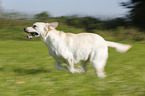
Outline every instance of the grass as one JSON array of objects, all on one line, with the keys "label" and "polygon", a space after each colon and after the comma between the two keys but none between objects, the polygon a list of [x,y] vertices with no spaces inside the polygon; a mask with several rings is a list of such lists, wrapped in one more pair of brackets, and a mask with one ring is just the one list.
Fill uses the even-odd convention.
[{"label": "grass", "polygon": [[55,69],[53,64],[54,60],[49,56],[46,48],[44,43],[40,41],[0,41],[0,96],[145,96],[145,63],[144,65],[145,59],[145,44],[141,43],[132,43],[133,48],[126,53],[121,54],[116,52],[113,48],[109,48],[109,56],[106,68],[105,69],[108,76],[103,79],[99,79],[91,65],[92,64],[88,64],[88,72],[84,74],[72,74],[65,70],[64,71]]},{"label": "grass", "polygon": [[[128,42],[137,41],[141,41],[142,43],[137,42],[131,43],[134,47],[126,53],[121,54],[116,52],[113,48],[109,48],[109,56],[107,64],[105,69],[107,74],[107,77],[103,79],[99,79],[96,74],[90,63],[88,65],[88,72],[84,74],[72,74],[66,70],[58,70],[54,68],[54,61],[52,57],[48,55],[47,48],[43,42],[36,38],[30,40],[26,39],[27,34],[23,32],[23,28],[32,25],[34,21],[14,20],[10,20],[0,19],[1,23],[0,24],[0,96],[145,96],[145,63],[144,65],[145,59],[145,52],[144,34],[137,31],[139,30],[121,28],[116,30],[97,30],[95,33],[99,34],[108,40],[117,41]],[[66,25],[60,24],[57,30],[62,30],[65,32],[71,32],[76,33],[85,32],[81,29],[77,29]],[[62,65],[66,66],[65,64]]]}]

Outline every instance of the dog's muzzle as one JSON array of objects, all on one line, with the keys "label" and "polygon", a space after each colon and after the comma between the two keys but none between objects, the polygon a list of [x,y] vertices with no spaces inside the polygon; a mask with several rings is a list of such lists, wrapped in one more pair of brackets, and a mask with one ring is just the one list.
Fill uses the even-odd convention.
[{"label": "dog's muzzle", "polygon": [[28,39],[32,39],[34,37],[39,37],[39,34],[36,32],[28,32],[26,27],[25,29],[24,27],[24,32],[29,33],[30,33],[27,37]]}]

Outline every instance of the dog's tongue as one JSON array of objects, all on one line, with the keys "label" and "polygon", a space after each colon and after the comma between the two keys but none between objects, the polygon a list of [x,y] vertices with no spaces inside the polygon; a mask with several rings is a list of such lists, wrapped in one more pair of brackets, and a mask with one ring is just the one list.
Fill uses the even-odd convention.
[{"label": "dog's tongue", "polygon": [[28,39],[32,39],[32,35],[28,35],[27,37]]}]

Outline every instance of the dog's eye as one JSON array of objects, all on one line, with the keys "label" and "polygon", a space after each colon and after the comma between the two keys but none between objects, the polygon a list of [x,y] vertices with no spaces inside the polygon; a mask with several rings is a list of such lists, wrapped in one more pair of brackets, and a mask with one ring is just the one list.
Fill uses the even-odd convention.
[{"label": "dog's eye", "polygon": [[34,25],[33,24],[33,28],[36,28],[38,26]]}]

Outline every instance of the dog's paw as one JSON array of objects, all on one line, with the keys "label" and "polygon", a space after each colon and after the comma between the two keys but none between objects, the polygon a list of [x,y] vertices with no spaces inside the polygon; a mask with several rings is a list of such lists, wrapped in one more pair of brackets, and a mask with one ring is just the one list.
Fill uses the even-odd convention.
[{"label": "dog's paw", "polygon": [[101,78],[105,78],[106,76],[103,72],[101,73],[97,73],[98,77]]},{"label": "dog's paw", "polygon": [[77,69],[82,73],[85,73],[86,72],[83,67],[79,66],[78,67]]}]

